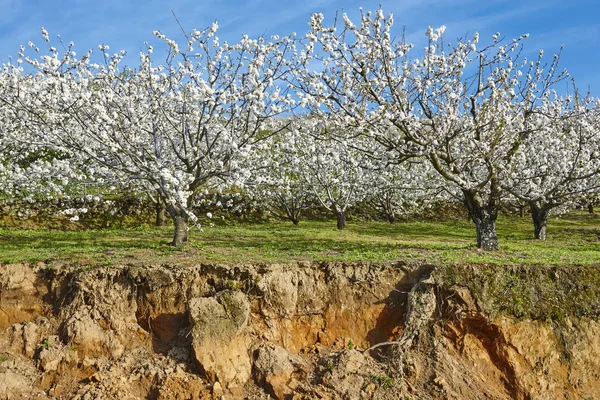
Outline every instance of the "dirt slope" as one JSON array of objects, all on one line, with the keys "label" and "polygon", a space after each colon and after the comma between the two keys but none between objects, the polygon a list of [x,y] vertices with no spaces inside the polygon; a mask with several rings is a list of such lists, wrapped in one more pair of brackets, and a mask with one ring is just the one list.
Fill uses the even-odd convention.
[{"label": "dirt slope", "polygon": [[[571,310],[544,319],[542,314],[515,316],[500,306],[513,298],[500,298],[509,289],[491,290],[500,287],[514,287],[514,282],[501,286],[503,270],[490,271],[486,266],[470,267],[469,274],[456,274],[453,269],[422,265],[317,264],[303,263],[288,265],[128,265],[91,268],[68,265],[0,265],[0,398],[115,399],[305,399],[587,399],[600,398],[600,325],[595,308]],[[543,304],[548,298],[533,280],[526,289]],[[583,287],[571,286],[569,296],[574,297]],[[585,273],[600,273],[600,266]]]}]

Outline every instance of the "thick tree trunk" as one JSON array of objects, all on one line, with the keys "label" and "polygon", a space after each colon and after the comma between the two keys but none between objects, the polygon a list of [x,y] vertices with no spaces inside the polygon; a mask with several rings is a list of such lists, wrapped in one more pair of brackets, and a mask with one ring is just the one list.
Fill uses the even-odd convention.
[{"label": "thick tree trunk", "polygon": [[396,220],[394,216],[395,215],[390,215],[388,214],[387,218],[387,222],[391,224],[393,224]]},{"label": "thick tree trunk", "polygon": [[297,225],[295,226],[299,225],[299,219],[293,219],[295,218],[291,219],[294,225]]},{"label": "thick tree trunk", "polygon": [[180,247],[186,244],[188,240],[188,216],[186,212],[182,209],[178,207],[172,205],[168,205],[167,210],[171,216],[174,224],[174,229],[173,240],[169,245]]},{"label": "thick tree trunk", "polygon": [[590,203],[589,205],[588,203],[588,210],[589,214],[594,214],[594,205]]},{"label": "thick tree trunk", "polygon": [[[487,215],[482,215],[481,217],[473,219],[476,225],[477,237],[477,247],[483,250],[489,251],[498,250],[499,247],[495,224],[495,219],[494,219]],[[486,214],[484,211],[482,214]]]},{"label": "thick tree trunk", "polygon": [[340,230],[344,230],[346,226],[346,213],[344,212],[336,212],[337,222],[337,229]]},{"label": "thick tree trunk", "polygon": [[530,206],[534,228],[534,235],[535,239],[546,240],[546,236],[547,220],[550,210],[545,206],[540,206],[534,202],[530,202]]},{"label": "thick tree trunk", "polygon": [[493,202],[491,205],[484,206],[481,197],[478,193],[474,192],[464,191],[465,200],[465,204],[469,212],[470,217],[476,226],[477,240],[477,247],[487,251],[499,250],[499,247],[495,224],[498,210]]},{"label": "thick tree trunk", "polygon": [[171,243],[171,245],[178,247],[185,245],[188,240],[188,222],[186,217],[180,215],[173,218],[174,224],[174,233],[173,240]]},{"label": "thick tree trunk", "polygon": [[520,218],[524,218],[525,211],[525,207],[526,206],[522,205],[517,206],[519,207],[519,214]]}]

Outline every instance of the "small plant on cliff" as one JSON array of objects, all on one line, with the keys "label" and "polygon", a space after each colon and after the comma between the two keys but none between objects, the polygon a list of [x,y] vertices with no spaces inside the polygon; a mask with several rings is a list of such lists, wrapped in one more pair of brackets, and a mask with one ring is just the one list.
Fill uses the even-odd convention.
[{"label": "small plant on cliff", "polygon": [[334,369],[334,365],[332,361],[329,361],[327,364],[327,371],[331,373],[332,373]]},{"label": "small plant on cliff", "polygon": [[50,348],[50,344],[47,338],[45,338],[40,342],[39,347],[42,349],[48,349]]},{"label": "small plant on cliff", "polygon": [[380,387],[384,389],[388,389],[389,388],[393,385],[394,381],[394,379],[385,375],[374,375],[372,376],[371,377],[372,381]]},{"label": "small plant on cliff", "polygon": [[241,290],[242,284],[241,282],[232,280],[227,280],[227,289],[234,291],[238,291]]}]

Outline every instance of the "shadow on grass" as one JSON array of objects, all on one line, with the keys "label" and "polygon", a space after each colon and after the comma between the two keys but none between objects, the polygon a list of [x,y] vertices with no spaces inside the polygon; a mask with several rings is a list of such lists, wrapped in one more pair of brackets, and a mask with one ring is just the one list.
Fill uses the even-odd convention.
[{"label": "shadow on grass", "polygon": [[[283,252],[295,254],[309,253],[314,255],[316,253],[327,253],[338,254],[351,253],[360,254],[377,253],[383,256],[402,250],[416,249],[431,250],[446,250],[466,248],[471,246],[463,241],[457,242],[440,240],[429,242],[421,241],[417,238],[406,236],[411,241],[399,242],[393,239],[401,239],[401,237],[392,238],[389,234],[384,234],[385,230],[378,231],[377,226],[373,229],[361,229],[358,237],[350,230],[342,232],[335,231],[318,233],[327,237],[312,237],[304,231],[300,233],[277,233],[277,235],[246,236],[241,234],[226,237],[220,236],[201,237],[197,247],[211,246],[224,247],[264,252]],[[434,238],[436,234],[431,234],[426,236]],[[456,236],[464,239],[464,236],[458,235]]]},{"label": "shadow on grass", "polygon": [[475,235],[475,227],[470,222],[454,221],[435,223],[421,222],[408,222],[382,223],[383,222],[364,224],[356,223],[349,226],[350,230],[362,235],[383,237],[397,239],[403,239],[410,240],[420,238],[433,238],[440,239],[447,238],[470,239]]}]

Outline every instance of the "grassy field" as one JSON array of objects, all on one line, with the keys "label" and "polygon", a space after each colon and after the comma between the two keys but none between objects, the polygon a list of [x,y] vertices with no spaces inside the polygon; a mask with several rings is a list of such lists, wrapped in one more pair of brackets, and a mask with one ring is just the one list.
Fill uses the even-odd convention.
[{"label": "grassy field", "polygon": [[482,252],[475,248],[475,230],[471,221],[423,222],[402,222],[391,224],[380,222],[350,222],[345,231],[336,231],[334,222],[303,221],[298,227],[286,222],[254,224],[237,224],[204,228],[203,232],[193,229],[190,236],[191,242],[185,248],[177,249],[167,245],[171,234],[171,227],[133,230],[53,231],[0,229],[0,263],[55,261],[79,262],[88,265],[103,265],[140,262],[194,263],[201,262],[237,263],[286,262],[305,260],[314,261],[369,261],[379,263],[400,260],[409,262],[416,261],[440,264],[465,263],[488,263],[498,265],[544,264],[549,265],[587,265],[600,263],[600,217],[580,212],[549,220],[548,241],[534,241],[530,218],[522,218],[501,216],[498,221],[498,232],[501,250],[496,252]]}]

